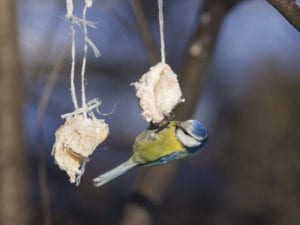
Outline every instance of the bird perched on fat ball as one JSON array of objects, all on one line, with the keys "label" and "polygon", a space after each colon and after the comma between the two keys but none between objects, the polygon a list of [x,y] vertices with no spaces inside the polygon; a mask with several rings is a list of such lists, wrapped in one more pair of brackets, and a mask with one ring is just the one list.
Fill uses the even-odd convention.
[{"label": "bird perched on fat ball", "polygon": [[206,143],[208,137],[206,128],[203,124],[195,120],[189,120],[185,121],[170,121],[161,127],[151,127],[139,134],[136,138],[133,147],[133,155],[125,162],[105,173],[93,179],[94,186],[98,187],[110,181],[131,169],[138,166],[158,166],[181,159],[194,154]]}]

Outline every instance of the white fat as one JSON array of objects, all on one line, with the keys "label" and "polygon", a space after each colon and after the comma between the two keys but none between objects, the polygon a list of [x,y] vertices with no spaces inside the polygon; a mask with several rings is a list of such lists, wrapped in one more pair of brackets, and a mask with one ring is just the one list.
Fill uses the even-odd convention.
[{"label": "white fat", "polygon": [[200,145],[202,143],[198,141],[194,138],[189,135],[188,135],[181,129],[177,129],[176,134],[176,135],[178,139],[184,146],[189,147],[195,147]]},{"label": "white fat", "polygon": [[76,179],[76,176],[81,176],[85,168],[80,168],[81,164],[95,151],[96,147],[104,141],[107,137],[109,132],[109,128],[107,124],[102,120],[95,118],[85,118],[81,115],[77,115],[75,116],[67,117],[66,122],[56,131],[55,136],[56,137],[52,152],[56,162],[61,170],[65,170],[70,178],[70,182],[74,183]]},{"label": "white fat", "polygon": [[165,119],[165,117],[169,115],[177,104],[183,101],[182,94],[177,78],[177,76],[171,69],[169,65],[161,63],[159,63],[151,68],[148,72],[144,74],[138,82],[133,83],[136,90],[136,95],[140,101],[140,106],[143,111],[142,115],[148,122],[159,123]]}]

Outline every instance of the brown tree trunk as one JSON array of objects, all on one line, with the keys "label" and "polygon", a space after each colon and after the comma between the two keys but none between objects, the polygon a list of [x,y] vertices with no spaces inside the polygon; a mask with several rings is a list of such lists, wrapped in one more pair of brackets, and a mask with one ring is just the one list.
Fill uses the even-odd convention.
[{"label": "brown tree trunk", "polygon": [[0,0],[0,220],[1,225],[24,225],[28,224],[28,193],[25,164],[26,162],[23,141],[21,117],[21,94],[19,70],[19,64],[16,25],[16,13],[14,0]]}]

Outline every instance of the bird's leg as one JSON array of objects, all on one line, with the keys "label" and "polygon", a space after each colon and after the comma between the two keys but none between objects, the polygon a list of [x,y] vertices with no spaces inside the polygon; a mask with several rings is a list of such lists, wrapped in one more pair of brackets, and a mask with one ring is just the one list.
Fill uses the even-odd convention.
[{"label": "bird's leg", "polygon": [[149,128],[148,126],[148,130],[154,130],[155,132],[156,133],[157,133],[164,129],[168,126],[170,121],[165,119],[166,120],[164,120],[159,123],[152,123],[151,121]]}]

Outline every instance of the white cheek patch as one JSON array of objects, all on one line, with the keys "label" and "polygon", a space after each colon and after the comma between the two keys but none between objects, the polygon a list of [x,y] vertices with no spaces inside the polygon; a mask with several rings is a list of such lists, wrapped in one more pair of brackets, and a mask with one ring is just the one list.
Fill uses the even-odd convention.
[{"label": "white cheek patch", "polygon": [[195,147],[200,145],[201,143],[201,142],[196,140],[196,139],[184,133],[183,130],[179,129],[177,129],[176,134],[177,137],[182,144],[187,147]]}]

